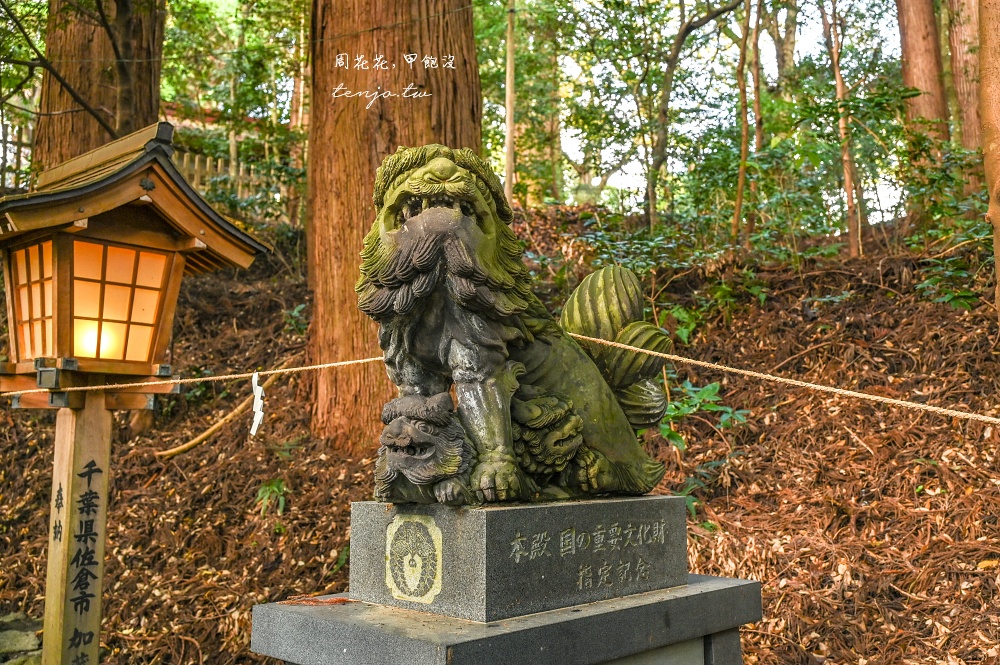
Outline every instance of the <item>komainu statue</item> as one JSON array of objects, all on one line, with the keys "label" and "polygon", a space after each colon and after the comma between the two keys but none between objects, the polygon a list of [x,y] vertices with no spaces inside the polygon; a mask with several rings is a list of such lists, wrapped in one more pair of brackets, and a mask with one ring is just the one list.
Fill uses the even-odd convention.
[{"label": "komainu statue", "polygon": [[513,217],[496,174],[470,150],[431,145],[418,148],[402,148],[384,160],[377,173],[373,199],[377,215],[362,252],[361,277],[356,286],[360,309],[377,322],[387,370],[401,396],[385,406],[376,477],[376,498],[385,501],[460,504],[501,501],[544,500],[606,494],[641,494],[650,491],[663,476],[664,467],[643,451],[635,431],[658,423],[667,407],[663,390],[655,381],[664,363],[657,356],[571,339],[569,332],[660,352],[669,349],[670,339],[657,326],[644,322],[640,284],[633,272],[617,267],[604,268],[584,279],[566,304],[558,322],[532,292],[530,273],[522,261],[522,248],[508,225]]}]

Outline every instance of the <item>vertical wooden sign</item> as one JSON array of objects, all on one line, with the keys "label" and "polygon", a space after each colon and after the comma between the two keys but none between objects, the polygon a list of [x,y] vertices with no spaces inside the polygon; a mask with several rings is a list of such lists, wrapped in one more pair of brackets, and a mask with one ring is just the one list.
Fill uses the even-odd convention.
[{"label": "vertical wooden sign", "polygon": [[83,409],[60,409],[57,413],[44,623],[42,665],[97,665],[99,658],[101,611],[109,482],[112,415],[105,407],[105,391],[87,391]]}]

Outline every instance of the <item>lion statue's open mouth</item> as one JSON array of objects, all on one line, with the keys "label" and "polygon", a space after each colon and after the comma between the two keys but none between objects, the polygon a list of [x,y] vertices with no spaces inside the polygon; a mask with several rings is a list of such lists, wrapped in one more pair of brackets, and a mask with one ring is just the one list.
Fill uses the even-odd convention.
[{"label": "lion statue's open mouth", "polygon": [[[356,286],[360,309],[377,321],[389,376],[399,388],[400,398],[388,404],[377,472],[377,497],[383,500],[456,502],[522,500],[608,493],[645,493],[663,476],[663,466],[650,458],[638,443],[634,430],[658,422],[667,406],[662,392],[653,381],[663,361],[635,352],[580,347],[566,331],[663,351],[671,340],[657,327],[642,321],[642,296],[636,276],[623,268],[606,268],[585,279],[567,302],[560,325],[531,291],[531,276],[521,259],[522,249],[508,225],[513,217],[495,173],[471,151],[431,145],[420,148],[402,148],[385,160],[378,171],[373,199],[377,215],[362,252],[361,277]],[[453,388],[458,403],[453,412],[449,392]]]}]

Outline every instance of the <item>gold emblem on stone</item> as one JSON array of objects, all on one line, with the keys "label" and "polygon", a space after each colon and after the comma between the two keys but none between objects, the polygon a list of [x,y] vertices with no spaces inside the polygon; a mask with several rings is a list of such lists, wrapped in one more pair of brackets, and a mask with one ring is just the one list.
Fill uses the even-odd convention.
[{"label": "gold emblem on stone", "polygon": [[387,527],[386,538],[386,584],[395,599],[428,604],[432,602],[441,590],[442,578],[442,533],[432,518],[424,515],[397,515]]}]

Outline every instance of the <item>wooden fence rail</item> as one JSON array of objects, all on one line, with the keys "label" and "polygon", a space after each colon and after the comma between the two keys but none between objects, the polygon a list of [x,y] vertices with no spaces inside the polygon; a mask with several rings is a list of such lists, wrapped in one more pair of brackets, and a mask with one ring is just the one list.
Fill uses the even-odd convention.
[{"label": "wooden fence rail", "polygon": [[272,168],[263,167],[238,161],[233,165],[229,159],[212,157],[189,152],[177,151],[172,158],[180,172],[195,189],[203,194],[213,190],[227,191],[237,199],[244,200],[253,197],[267,198],[272,209],[277,211],[277,221],[288,223],[290,219],[289,205],[296,205],[299,199],[292,201],[291,196],[294,185],[290,185],[280,172]]},{"label": "wooden fence rail", "polygon": [[31,161],[31,128],[20,124],[14,124],[4,119],[0,123],[0,195],[7,193],[14,193],[27,190],[29,183],[28,171]]}]

